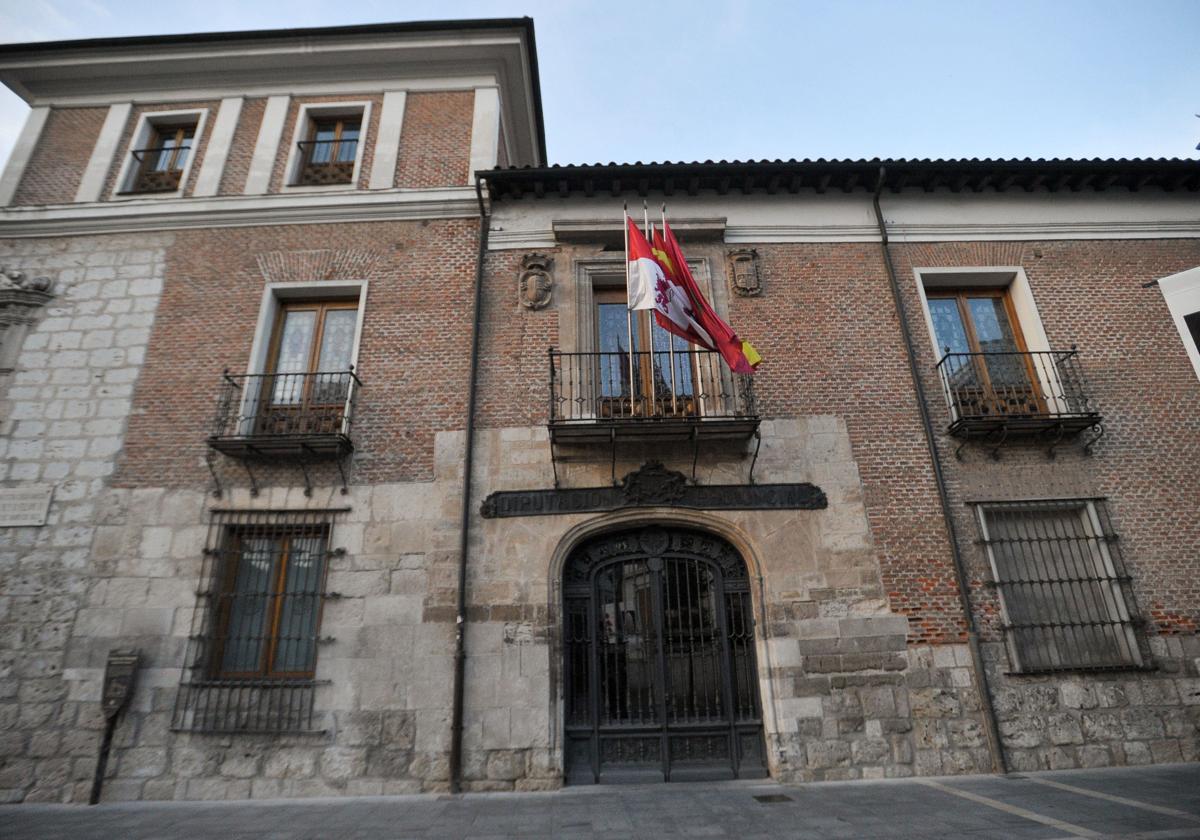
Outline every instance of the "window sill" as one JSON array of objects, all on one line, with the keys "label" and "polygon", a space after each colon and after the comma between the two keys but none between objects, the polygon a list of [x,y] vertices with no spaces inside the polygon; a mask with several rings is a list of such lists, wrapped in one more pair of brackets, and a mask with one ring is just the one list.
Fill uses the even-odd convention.
[{"label": "window sill", "polygon": [[281,192],[288,193],[319,192],[334,192],[338,191],[353,192],[363,189],[354,183],[347,183],[343,184],[326,184],[316,185],[294,184],[289,184],[281,186]]}]

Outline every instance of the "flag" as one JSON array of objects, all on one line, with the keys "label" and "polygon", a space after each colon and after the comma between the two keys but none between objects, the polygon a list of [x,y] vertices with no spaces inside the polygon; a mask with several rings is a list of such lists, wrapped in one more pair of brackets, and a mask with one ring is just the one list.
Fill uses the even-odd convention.
[{"label": "flag", "polygon": [[628,296],[627,307],[632,310],[651,310],[656,308],[656,296],[660,290],[660,285],[667,284],[662,268],[652,253],[649,243],[630,217],[626,214],[627,230],[627,263],[628,271],[627,292]]},{"label": "flag", "polygon": [[660,232],[652,228],[652,252],[664,273],[665,281],[656,297],[655,319],[662,328],[691,343],[711,351],[717,350],[714,339],[697,320],[695,307],[685,285],[681,282],[673,260],[667,252],[667,246]]},{"label": "flag", "polygon": [[720,318],[705,299],[691,273],[674,234],[664,219],[663,234],[655,236],[655,246],[662,254],[659,261],[665,279],[669,271],[670,281],[667,285],[676,285],[686,294],[690,307],[688,311],[696,326],[695,337],[708,336],[709,342],[698,341],[681,331],[680,323],[669,317],[665,317],[661,309],[655,313],[658,323],[665,329],[703,347],[716,350],[735,373],[752,374],[762,358],[749,342],[741,340],[727,323]]}]

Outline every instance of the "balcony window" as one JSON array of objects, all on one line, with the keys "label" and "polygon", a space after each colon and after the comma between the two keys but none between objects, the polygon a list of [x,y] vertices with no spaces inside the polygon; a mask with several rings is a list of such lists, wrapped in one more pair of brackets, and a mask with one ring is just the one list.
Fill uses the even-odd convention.
[{"label": "balcony window", "polygon": [[702,438],[749,438],[759,426],[751,377],[732,373],[717,353],[701,350],[651,323],[649,312],[628,312],[624,285],[618,274],[593,277],[581,314],[587,322],[581,328],[583,351],[577,352],[550,351],[550,432],[554,442],[611,443],[624,439],[695,440]]},{"label": "balcony window", "polygon": [[206,115],[204,110],[187,111],[156,111],[142,114],[135,127],[126,158],[118,175],[114,189],[114,196],[179,196],[187,182],[198,139],[202,136]]},{"label": "balcony window", "polygon": [[352,369],[359,321],[358,300],[301,300],[280,302],[277,307],[263,372],[241,376],[225,375],[210,445],[227,454],[246,457],[339,457],[351,451],[350,430],[353,404],[361,381]]},{"label": "balcony window", "polygon": [[[1100,415],[1094,403],[1075,348],[1030,351],[1009,288],[974,287],[963,289],[926,289],[928,311],[939,358],[937,368],[951,416],[950,433],[965,438],[983,434],[998,442],[1013,434],[1045,434],[1052,445],[1063,438],[1100,425]],[[1086,449],[1099,437],[1089,440]]]},{"label": "balcony window", "polygon": [[336,117],[312,119],[308,138],[298,143],[300,159],[295,185],[318,186],[352,184],[357,162],[361,128],[361,116],[356,115],[352,117]]}]

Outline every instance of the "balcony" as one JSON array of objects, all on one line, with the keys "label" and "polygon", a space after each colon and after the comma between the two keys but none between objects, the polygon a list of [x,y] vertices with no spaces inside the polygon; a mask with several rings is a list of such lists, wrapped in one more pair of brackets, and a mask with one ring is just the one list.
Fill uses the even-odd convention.
[{"label": "balcony", "polygon": [[217,410],[208,442],[212,449],[240,460],[295,460],[303,462],[339,459],[353,451],[351,424],[355,399],[362,383],[353,370],[328,372],[263,374],[234,376],[226,372],[220,388]]},{"label": "balcony", "polygon": [[938,364],[937,368],[950,413],[949,434],[965,441],[979,440],[993,447],[993,457],[1009,438],[1033,438],[1049,444],[1052,457],[1056,444],[1090,429],[1094,432],[1083,448],[1088,452],[1103,433],[1100,415],[1080,365],[1076,348],[1067,351],[947,353]]},{"label": "balcony", "polygon": [[173,192],[179,189],[184,166],[191,149],[191,145],[172,145],[133,150],[132,155],[139,164],[138,172],[133,184],[125,193],[150,193]]},{"label": "balcony", "polygon": [[313,186],[344,185],[352,183],[357,150],[357,139],[343,139],[341,140],[314,140],[298,142],[301,160],[296,180],[296,185]]},{"label": "balcony", "polygon": [[749,439],[760,425],[750,376],[731,373],[719,355],[712,351],[640,352],[605,352],[568,353],[550,349],[550,433],[553,443],[613,443],[623,440],[664,441],[697,441],[703,439]]}]

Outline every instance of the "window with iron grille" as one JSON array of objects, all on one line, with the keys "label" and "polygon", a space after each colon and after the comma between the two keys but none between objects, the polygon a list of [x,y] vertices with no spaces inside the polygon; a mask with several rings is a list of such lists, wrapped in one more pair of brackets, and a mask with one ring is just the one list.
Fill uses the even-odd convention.
[{"label": "window with iron grille", "polygon": [[1135,629],[1135,607],[1116,537],[1103,501],[1086,499],[978,504],[977,511],[985,545],[999,593],[1007,645],[1014,671],[1021,673],[1138,668],[1144,664]]},{"label": "window with iron grille", "polygon": [[213,732],[315,732],[313,702],[320,619],[324,602],[330,596],[325,587],[334,521],[341,510],[301,511],[221,511],[214,511],[205,552],[205,566],[184,678],[176,705],[174,725],[177,729]]}]

